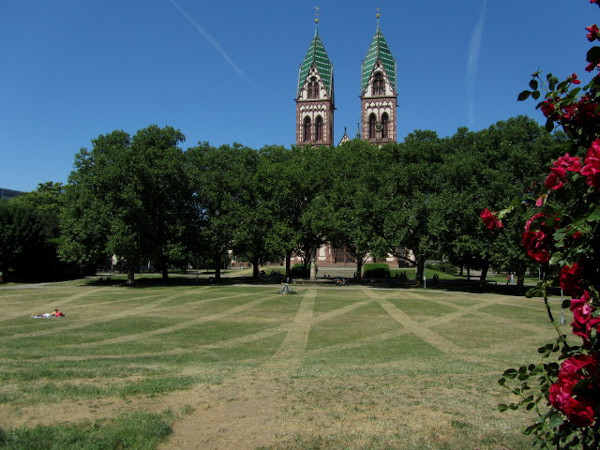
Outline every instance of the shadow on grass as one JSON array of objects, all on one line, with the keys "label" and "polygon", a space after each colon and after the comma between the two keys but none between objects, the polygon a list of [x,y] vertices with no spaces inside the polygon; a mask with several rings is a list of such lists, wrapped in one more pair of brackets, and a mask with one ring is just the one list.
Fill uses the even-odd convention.
[{"label": "shadow on grass", "polygon": [[[92,277],[85,280],[85,285],[92,286],[114,286],[129,287],[137,289],[141,288],[154,287],[232,286],[239,285],[272,286],[283,286],[283,281],[278,277],[267,276],[255,279],[250,276],[223,277],[219,281],[212,278],[207,278],[205,273],[202,278],[191,275],[171,275],[166,280],[156,276],[146,276],[139,274],[136,278],[135,285],[131,286],[127,285],[125,275]],[[524,296],[531,286],[520,287],[516,285],[508,285],[491,282],[482,285],[477,278],[470,280],[458,279],[427,280],[427,289],[445,290],[454,292],[487,293],[515,296]],[[423,289],[416,285],[414,280],[404,280],[396,278],[361,280],[345,279],[345,286],[351,286],[372,287],[394,289]],[[307,279],[294,279],[292,286],[312,286],[337,287],[338,278],[320,278],[316,281],[311,281]]]}]

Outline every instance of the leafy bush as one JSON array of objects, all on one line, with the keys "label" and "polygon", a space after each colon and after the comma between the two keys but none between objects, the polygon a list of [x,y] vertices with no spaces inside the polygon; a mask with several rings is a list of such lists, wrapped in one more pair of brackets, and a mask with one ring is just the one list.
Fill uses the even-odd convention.
[{"label": "leafy bush", "polygon": [[390,269],[388,264],[382,263],[369,263],[364,265],[363,270],[363,278],[390,278]]},{"label": "leafy bush", "polygon": [[309,267],[305,266],[301,264],[294,264],[291,269],[291,274],[292,278],[308,278],[310,274],[310,272]]},{"label": "leafy bush", "polygon": [[439,263],[435,263],[427,264],[427,268],[433,270],[442,272],[454,275],[458,272],[457,271],[456,267],[449,262],[437,262]]}]

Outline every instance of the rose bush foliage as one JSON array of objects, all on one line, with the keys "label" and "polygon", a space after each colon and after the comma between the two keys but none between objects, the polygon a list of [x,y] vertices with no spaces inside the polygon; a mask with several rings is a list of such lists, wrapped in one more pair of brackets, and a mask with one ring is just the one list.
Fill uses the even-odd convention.
[{"label": "rose bush foliage", "polygon": [[[600,74],[600,47],[594,46],[587,52],[585,70],[593,74],[588,84],[582,87],[580,78],[575,72],[561,82],[550,73],[543,79],[541,72],[534,73],[528,89],[519,94],[519,101],[530,97],[538,101],[537,107],[547,119],[546,128],[550,131],[559,126],[566,132],[572,143],[570,151],[553,162],[549,168],[544,184],[545,190],[506,210],[495,213],[484,211],[480,217],[489,230],[501,230],[502,224],[498,222],[516,208],[535,208],[534,213],[525,225],[521,241],[528,255],[544,267],[545,277],[538,287],[543,296],[548,316],[558,335],[556,341],[538,349],[542,357],[541,363],[507,370],[499,381],[521,399],[508,405],[500,405],[500,410],[515,409],[523,406],[538,413],[538,420],[524,431],[533,434],[537,446],[563,448],[577,445],[585,449],[600,447]],[[574,317],[570,324],[572,337],[564,334],[554,317],[548,301],[548,291],[553,288],[559,288],[571,298],[563,303],[563,308],[568,307]],[[600,41],[600,31],[597,24],[585,27],[587,39],[591,42]],[[600,0],[588,0],[599,7]]]}]

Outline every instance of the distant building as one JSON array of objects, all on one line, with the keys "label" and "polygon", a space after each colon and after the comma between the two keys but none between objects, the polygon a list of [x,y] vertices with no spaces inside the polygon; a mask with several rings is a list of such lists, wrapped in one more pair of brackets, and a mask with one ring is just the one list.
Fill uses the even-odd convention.
[{"label": "distant building", "polygon": [[[361,67],[361,120],[356,137],[377,146],[397,141],[397,73],[396,62],[381,31],[379,21],[381,14],[377,13],[377,27]],[[314,35],[300,68],[296,93],[296,145],[304,147],[334,146],[333,130],[335,105],[334,92],[333,65],[326,52],[318,31],[319,20],[317,17]],[[351,266],[356,264],[355,258],[344,248],[336,248],[329,243],[325,243],[317,251],[315,256],[317,265],[330,266],[334,265]],[[389,254],[384,261],[394,266],[410,262],[410,258],[401,258]],[[345,127],[344,133],[338,145],[350,140]],[[295,254],[291,260],[295,263],[302,263],[302,258]],[[367,256],[366,262],[374,261],[373,257]]]},{"label": "distant building", "polygon": [[[326,52],[318,31],[318,19],[316,19],[315,33],[300,68],[297,86],[296,105],[296,145],[305,147],[334,146],[333,130],[335,105],[334,94],[333,65]],[[359,138],[377,146],[397,141],[398,130],[397,123],[397,73],[396,62],[381,31],[379,21],[381,15],[377,14],[377,29],[361,67],[361,122],[359,130]],[[339,143],[349,140],[346,132]]]},{"label": "distant building", "polygon": [[24,192],[13,190],[2,188],[0,188],[0,199],[7,199],[19,196],[24,194]]}]

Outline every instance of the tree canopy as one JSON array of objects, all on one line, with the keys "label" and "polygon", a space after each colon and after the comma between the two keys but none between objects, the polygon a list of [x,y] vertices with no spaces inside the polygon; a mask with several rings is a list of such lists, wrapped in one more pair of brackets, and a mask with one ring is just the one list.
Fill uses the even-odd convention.
[{"label": "tree canopy", "polygon": [[[518,227],[515,221],[514,237],[505,232],[501,238],[487,232],[479,220],[479,213],[484,207],[503,208],[525,191],[538,189],[549,161],[565,147],[564,135],[550,134],[528,117],[515,117],[476,132],[461,127],[453,136],[441,138],[432,130],[416,130],[402,142],[376,147],[358,139],[335,148],[312,148],[269,146],[256,150],[237,144],[215,147],[204,141],[184,151],[179,147],[185,137],[175,128],[151,125],[131,136],[120,129],[95,138],[90,149],[80,149],[67,185],[45,184],[38,191],[4,205],[2,221],[4,229],[14,229],[14,219],[25,207],[47,215],[39,232],[56,245],[62,261],[94,265],[117,260],[126,265],[130,284],[140,265],[158,267],[167,278],[169,265],[213,267],[217,281],[232,257],[252,263],[257,278],[259,264],[285,261],[289,276],[291,255],[300,255],[307,264],[326,240],[354,257],[358,276],[367,256],[382,258],[390,254],[412,259],[417,268],[417,282],[422,282],[426,260],[445,259],[460,267],[482,269],[482,282],[490,265],[522,275],[528,265],[516,238]],[[6,270],[15,265],[15,252],[7,231],[3,238],[2,266]]]}]

